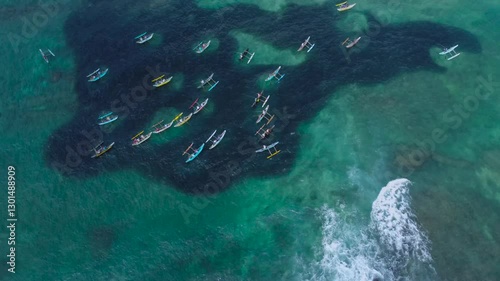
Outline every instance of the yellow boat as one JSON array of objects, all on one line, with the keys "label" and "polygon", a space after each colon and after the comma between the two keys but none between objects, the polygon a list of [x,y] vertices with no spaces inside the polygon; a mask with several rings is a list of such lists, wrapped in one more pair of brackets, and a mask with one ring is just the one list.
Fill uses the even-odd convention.
[{"label": "yellow boat", "polygon": [[184,117],[180,119],[176,125],[174,125],[174,127],[178,127],[183,125],[184,124],[189,121],[193,114],[194,113],[190,113],[189,115]]},{"label": "yellow boat", "polygon": [[160,87],[164,85],[169,83],[173,77],[174,76],[172,76],[168,78],[164,78],[165,75],[163,75],[159,77],[152,80],[152,82],[154,82],[153,86],[156,87]]}]

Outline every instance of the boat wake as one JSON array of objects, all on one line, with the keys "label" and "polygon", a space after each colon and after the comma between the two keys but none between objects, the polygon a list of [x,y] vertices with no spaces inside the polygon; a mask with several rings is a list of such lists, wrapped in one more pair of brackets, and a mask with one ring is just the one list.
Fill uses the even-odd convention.
[{"label": "boat wake", "polygon": [[382,281],[399,280],[433,280],[437,279],[435,271],[432,265],[432,258],[430,252],[430,242],[426,235],[422,232],[410,207],[409,187],[411,183],[405,179],[398,179],[388,183],[380,192],[377,198],[373,203],[369,224],[362,216],[358,210],[347,211],[345,205],[334,209],[324,206],[320,211],[322,222],[322,247],[319,252],[319,258],[306,279],[315,281],[332,280]]}]

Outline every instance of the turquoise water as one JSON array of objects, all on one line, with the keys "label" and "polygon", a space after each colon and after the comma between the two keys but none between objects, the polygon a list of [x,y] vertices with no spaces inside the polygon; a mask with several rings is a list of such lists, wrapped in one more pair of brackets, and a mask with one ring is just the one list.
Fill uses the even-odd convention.
[{"label": "turquoise water", "polygon": [[[460,2],[360,3],[352,11],[339,15],[329,2],[283,1],[245,1],[244,5],[229,1],[161,2],[57,2],[51,11],[34,2],[6,3],[2,9],[1,54],[5,67],[0,70],[0,84],[3,90],[0,123],[5,133],[1,155],[3,167],[16,166],[18,215],[16,275],[2,268],[0,280],[229,280],[499,280],[499,211],[498,90],[498,3],[478,3],[473,8]],[[97,160],[80,153],[81,162],[62,170],[59,163],[68,165],[68,149],[77,151],[76,143],[87,140],[82,131],[92,132],[98,114],[113,107],[113,102],[158,72],[174,75],[172,83],[149,93],[146,99],[124,111],[116,123],[101,130],[104,142],[115,141],[115,147]],[[282,152],[269,161],[265,155],[241,152],[258,148],[251,137],[260,126],[253,123],[260,111],[250,108],[255,93],[261,89],[271,95],[269,106],[282,112],[286,109],[291,119],[277,117],[273,140],[279,140]],[[195,98],[210,97],[208,107],[184,126],[168,130],[135,149],[130,146],[130,137],[163,119],[168,120],[188,107]],[[215,150],[205,151],[189,166],[181,152],[192,142],[199,145],[215,129],[228,129],[228,134]],[[450,62],[437,55],[441,44],[459,44],[460,57]],[[221,82],[210,94],[196,89],[197,82],[212,73]],[[361,35],[363,39],[347,59],[338,44],[346,38]],[[109,75],[92,85],[83,78],[96,67],[110,67]],[[280,83],[263,83],[266,75],[281,64],[286,75]],[[317,46],[309,53],[297,54],[296,49],[307,32]],[[248,47],[257,53],[249,66],[238,62],[236,53]],[[154,40],[138,47],[130,38],[145,31],[155,32]],[[23,30],[25,23],[44,13],[48,16],[27,35]],[[211,39],[213,45],[198,57],[191,50],[199,41]],[[49,47],[56,55],[47,65],[36,50]],[[6,232],[1,232],[0,250],[7,254]],[[205,189],[210,181],[218,184],[216,188]]]}]

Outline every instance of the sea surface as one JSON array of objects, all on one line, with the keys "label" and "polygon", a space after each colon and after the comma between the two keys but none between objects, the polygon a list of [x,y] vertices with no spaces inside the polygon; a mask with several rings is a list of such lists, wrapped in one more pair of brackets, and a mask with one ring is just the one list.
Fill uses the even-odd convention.
[{"label": "sea surface", "polygon": [[[9,234],[3,225],[0,234],[0,280],[403,280],[500,280],[500,142],[498,82],[500,71],[500,3],[493,1],[466,2],[462,0],[443,1],[357,1],[354,9],[340,14],[331,0],[243,0],[52,1],[0,0],[0,90],[0,124],[1,132],[0,169],[4,169],[0,202],[3,224],[7,225],[7,168],[13,166],[16,172],[16,273],[8,272]],[[192,102],[208,98],[208,105],[183,126],[166,130],[137,147],[131,146],[131,137],[142,131],[149,132],[158,121],[170,122],[178,113],[189,114]],[[250,107],[259,91],[267,97],[274,130],[270,138],[260,142],[255,133],[266,121],[255,124],[262,106]],[[191,143],[198,148],[214,131],[227,133],[218,146],[211,150],[207,147],[189,164],[183,152]],[[111,110],[120,116],[116,122],[99,128],[96,118]],[[116,145],[101,157],[92,160],[90,149],[100,143]],[[86,76],[98,68],[109,68],[109,73],[98,82],[88,83]],[[266,152],[254,153],[264,145],[277,142],[280,153],[268,160]],[[219,83],[212,91],[196,88],[211,72]],[[150,82],[160,75],[173,76],[172,82],[156,90]],[[458,44],[459,57],[449,61],[438,52]],[[139,46],[133,38],[146,31],[155,33],[152,40]],[[246,47],[256,54],[249,64],[237,58]],[[315,46],[310,52],[296,50],[309,35]],[[192,50],[199,42],[211,40],[211,45],[200,55]],[[356,47],[346,51],[341,42],[362,36]],[[283,80],[264,81],[280,65]],[[46,64],[37,49],[48,49],[55,53]]]}]

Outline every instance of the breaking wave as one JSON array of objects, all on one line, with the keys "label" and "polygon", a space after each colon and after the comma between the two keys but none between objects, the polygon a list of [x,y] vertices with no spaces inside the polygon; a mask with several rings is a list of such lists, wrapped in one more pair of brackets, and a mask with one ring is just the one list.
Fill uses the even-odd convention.
[{"label": "breaking wave", "polygon": [[355,207],[347,209],[342,203],[340,207],[330,208],[324,205],[320,211],[322,223],[322,246],[319,252],[318,262],[313,266],[314,272],[310,274],[308,280],[321,281],[331,280],[368,281],[417,280],[433,280],[437,278],[431,263],[430,244],[429,240],[417,223],[416,217],[410,207],[411,198],[409,193],[410,181],[403,179],[398,179],[388,183],[380,192],[377,198],[372,205],[372,209],[369,219],[367,213],[364,217]]},{"label": "breaking wave", "polygon": [[371,226],[377,233],[381,241],[387,249],[398,257],[406,261],[412,258],[415,258],[422,262],[432,262],[432,258],[430,252],[430,243],[428,238],[418,225],[416,217],[410,206],[411,200],[409,189],[411,182],[406,179],[398,179],[390,182],[381,190],[377,198],[372,204],[371,219]]}]

